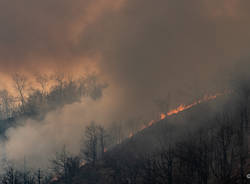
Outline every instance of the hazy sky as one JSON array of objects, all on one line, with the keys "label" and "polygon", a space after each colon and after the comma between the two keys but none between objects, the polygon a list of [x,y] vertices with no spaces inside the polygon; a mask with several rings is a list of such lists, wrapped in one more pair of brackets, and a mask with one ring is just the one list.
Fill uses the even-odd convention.
[{"label": "hazy sky", "polygon": [[[0,71],[4,76],[15,71],[30,73],[41,71],[61,70],[67,72],[96,71],[108,82],[114,91],[123,95],[119,100],[126,101],[125,110],[131,109],[128,104],[133,104],[134,109],[150,106],[153,98],[165,97],[168,92],[176,103],[192,98],[201,91],[216,91],[227,78],[226,73],[229,68],[243,58],[248,57],[250,42],[250,26],[249,22],[250,16],[249,10],[250,2],[246,0],[126,0],[47,0],[39,1],[27,0],[23,1],[15,0],[10,1],[0,0]],[[0,84],[6,85],[5,79]]]},{"label": "hazy sky", "polygon": [[128,119],[136,114],[149,115],[155,107],[154,99],[170,97],[172,106],[182,103],[188,103],[201,94],[218,92],[226,88],[232,72],[240,73],[247,72],[250,65],[249,55],[250,43],[250,0],[244,0],[42,0],[38,1],[30,0],[0,0],[0,89],[12,86],[9,81],[9,76],[14,72],[21,72],[28,75],[39,72],[63,71],[77,74],[83,72],[97,72],[100,76],[109,86],[104,92],[103,98],[98,101],[85,100],[81,103],[67,105],[61,110],[50,112],[40,124],[28,119],[24,126],[10,128],[6,133],[8,140],[4,145],[9,159],[23,161],[24,155],[34,160],[36,165],[38,159],[42,162],[60,146],[67,144],[72,151],[76,151],[80,148],[77,144],[81,139],[83,127],[93,119],[99,123],[111,122],[115,120]]}]

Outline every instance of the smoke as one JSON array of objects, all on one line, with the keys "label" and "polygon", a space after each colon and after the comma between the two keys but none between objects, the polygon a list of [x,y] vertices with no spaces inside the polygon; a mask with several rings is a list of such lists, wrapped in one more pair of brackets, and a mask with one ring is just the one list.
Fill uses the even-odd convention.
[{"label": "smoke", "polygon": [[196,96],[202,91],[218,91],[224,81],[225,70],[241,57],[247,55],[249,50],[249,31],[250,27],[247,23],[250,15],[247,9],[249,2],[243,0],[199,1],[194,0],[184,1],[160,0],[156,2],[152,0],[145,1],[139,0],[133,1],[129,0],[119,1],[108,0],[82,1],[44,1],[37,3],[27,0],[26,3],[15,1],[1,2],[1,25],[4,25],[0,33],[1,38],[0,47],[0,63],[2,72],[21,71],[28,73],[36,71],[61,70],[65,72],[70,71],[76,73],[80,71],[91,69],[100,73],[117,91],[121,89],[127,102],[126,109],[133,104],[131,111],[152,105],[152,98],[164,97],[171,92],[174,105]]},{"label": "smoke", "polygon": [[[94,120],[102,123],[140,114],[145,115],[155,109],[154,99],[159,98],[165,98],[170,94],[172,106],[181,103],[185,103],[201,94],[207,93],[211,94],[223,90],[228,87],[229,73],[241,58],[249,56],[250,36],[249,13],[248,9],[250,2],[243,0],[188,0],[175,1],[171,0],[120,0],[89,0],[85,1],[79,0],[70,1],[66,0],[47,0],[36,2],[29,0],[23,1],[0,1],[0,22],[2,26],[0,33],[0,70],[4,78],[0,83],[5,86],[7,75],[12,72],[19,71],[29,74],[37,71],[46,72],[56,70],[77,73],[82,71],[91,70],[97,72],[104,80],[108,82],[110,87],[99,102],[87,102],[65,106],[62,110],[50,113],[42,123],[37,123],[32,120],[28,120],[23,127],[10,129],[7,133],[8,141],[5,146],[9,156],[14,159],[19,159],[25,155],[40,155],[41,150],[52,152],[56,147],[57,143],[70,145],[72,150],[77,150],[76,146],[79,141],[81,132],[79,127],[84,127],[85,123]],[[245,68],[249,66],[249,62],[245,62]]]},{"label": "smoke", "polygon": [[[22,165],[25,157],[28,167],[37,168],[41,167],[45,168],[49,166],[49,162],[55,155],[55,153],[61,150],[64,146],[73,154],[79,154],[81,148],[84,135],[84,127],[94,121],[100,125],[104,125],[115,119],[114,118],[113,113],[117,113],[112,109],[116,109],[118,104],[110,99],[112,96],[106,96],[97,101],[89,98],[83,98],[81,102],[74,103],[69,105],[66,105],[62,108],[48,113],[42,121],[38,121],[30,119],[26,120],[25,121],[22,126],[13,127],[8,129],[6,133],[7,140],[2,145],[2,150],[6,154],[1,156],[6,156],[6,159],[16,163]],[[109,94],[108,90],[106,94]]]},{"label": "smoke", "polygon": [[135,1],[127,1],[122,9],[118,12],[108,14],[97,20],[95,24],[90,25],[83,36],[81,42],[81,47],[94,51],[101,51],[102,60],[98,64],[105,76],[107,74],[113,85],[124,89],[126,95],[127,103],[132,112],[137,111],[146,107],[152,107],[152,98],[164,98],[169,92],[174,105],[185,102],[189,99],[193,98],[201,93],[213,93],[217,91],[222,91],[227,87],[225,82],[228,78],[228,70],[243,56],[248,55],[249,41],[250,37],[249,32],[250,27],[246,22],[250,15],[245,8],[249,3],[245,1],[197,1],[193,0],[189,1],[146,1],[139,0]]},{"label": "smoke", "polygon": [[107,10],[114,11],[120,7],[122,1],[105,0],[88,0],[84,1],[78,0],[72,2],[65,0],[59,0],[51,1],[47,0],[39,2],[35,2],[31,0],[26,0],[25,2],[15,1],[0,1],[0,11],[1,9],[0,18],[1,27],[0,36],[0,60],[1,72],[20,71],[26,72],[43,70],[47,70],[50,68],[58,68],[62,70],[66,67],[70,66],[72,61],[75,65],[82,60],[88,63],[88,58],[80,57],[80,54],[74,51],[73,47],[77,44],[79,34],[85,30],[85,27],[93,22]]}]

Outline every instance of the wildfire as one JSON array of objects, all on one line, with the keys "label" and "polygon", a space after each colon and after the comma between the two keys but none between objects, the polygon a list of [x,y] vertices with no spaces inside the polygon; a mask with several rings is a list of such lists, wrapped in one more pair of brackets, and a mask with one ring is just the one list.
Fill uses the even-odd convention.
[{"label": "wildfire", "polygon": [[219,96],[223,95],[224,93],[217,93],[216,95],[211,95],[209,96],[209,95],[206,95],[203,98],[193,103],[188,105],[184,105],[184,104],[179,105],[177,108],[170,111],[167,113],[167,116],[164,114],[163,113],[161,114],[161,119],[162,119],[162,117],[164,117],[163,115],[165,115],[165,118],[163,118],[164,120],[167,116],[170,116],[175,114],[178,114],[178,113],[188,109],[203,102],[209,101],[210,100],[216,99]]},{"label": "wildfire", "polygon": [[160,119],[162,120],[166,118],[166,114],[162,113],[160,115]]},{"label": "wildfire", "polygon": [[133,133],[130,133],[129,136],[129,138],[133,137]]},{"label": "wildfire", "polygon": [[[182,104],[177,107],[178,108],[173,109],[166,113],[161,113],[160,116],[160,120],[163,120],[167,118],[167,116],[171,116],[172,115],[177,114],[185,110],[190,109],[190,108],[203,102],[209,101],[215,99],[219,96],[221,96],[225,94],[226,93],[218,93],[214,95],[206,95],[201,99],[188,105]],[[143,131],[142,130],[151,126],[158,121],[154,120],[151,120],[147,125],[144,124],[140,129],[139,131]],[[129,138],[130,138],[135,134],[131,133],[129,134]]]},{"label": "wildfire", "polygon": [[148,127],[148,125],[144,124],[140,129],[140,131]]},{"label": "wildfire", "polygon": [[[153,125],[156,121],[155,120],[151,120],[148,124],[148,127]],[[166,114],[162,114],[164,115],[164,118],[163,118],[163,115],[162,118],[164,119],[166,116],[165,115]]]}]

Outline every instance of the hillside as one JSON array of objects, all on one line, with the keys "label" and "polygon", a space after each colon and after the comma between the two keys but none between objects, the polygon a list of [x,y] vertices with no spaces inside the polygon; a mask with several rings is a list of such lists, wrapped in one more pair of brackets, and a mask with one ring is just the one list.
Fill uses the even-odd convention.
[{"label": "hillside", "polygon": [[[239,99],[233,95],[226,95],[217,99],[199,104],[191,108],[174,115],[168,116],[167,118],[157,122],[151,126],[140,131],[132,137],[125,140],[120,144],[110,148],[100,160],[96,164],[87,163],[74,173],[74,176],[70,179],[70,183],[74,184],[83,183],[133,183],[137,184],[144,183],[211,183],[238,183],[249,171],[247,158],[249,157],[247,150],[243,151],[242,147],[247,147],[248,141],[247,132],[240,128],[239,118],[242,118],[239,114],[238,105]],[[66,183],[65,178],[51,183]],[[240,158],[245,160],[244,165],[239,165]]]}]

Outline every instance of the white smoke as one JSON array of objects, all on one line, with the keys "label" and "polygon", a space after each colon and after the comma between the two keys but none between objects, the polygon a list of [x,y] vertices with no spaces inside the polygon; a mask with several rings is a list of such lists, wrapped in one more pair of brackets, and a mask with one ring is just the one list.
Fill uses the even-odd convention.
[{"label": "white smoke", "polygon": [[1,157],[18,164],[23,164],[24,158],[29,166],[34,168],[41,167],[43,168],[48,166],[50,160],[58,150],[59,152],[65,144],[67,150],[69,150],[73,154],[79,154],[82,139],[84,134],[84,128],[92,121],[103,125],[113,120],[115,112],[110,109],[114,109],[117,104],[114,96],[109,95],[108,90],[107,90],[103,97],[96,101],[89,98],[85,98],[80,102],[64,106],[63,108],[52,111],[47,114],[44,120],[38,121],[30,119],[26,120],[22,126],[13,127],[8,129],[6,133],[7,140],[1,144],[2,151],[0,153]]}]

